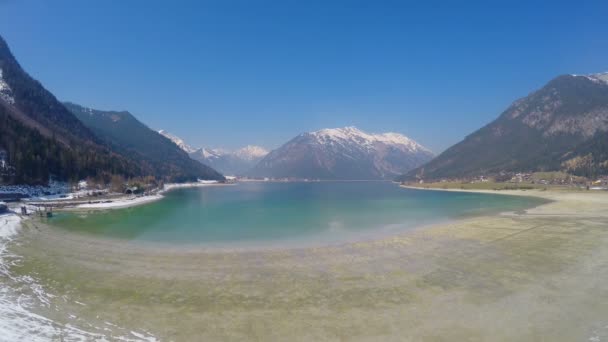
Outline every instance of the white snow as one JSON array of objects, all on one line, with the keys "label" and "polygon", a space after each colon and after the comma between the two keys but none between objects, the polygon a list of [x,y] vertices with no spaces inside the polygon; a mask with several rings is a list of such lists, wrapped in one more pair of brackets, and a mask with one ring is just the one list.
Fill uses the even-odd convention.
[{"label": "white snow", "polygon": [[353,126],[347,126],[349,127],[339,128],[324,129],[314,132],[308,133],[316,138],[319,143],[324,144],[342,144],[340,145],[356,144],[364,146],[372,149],[376,143],[381,143],[389,145],[401,145],[411,152],[430,152],[430,151],[413,140],[401,134],[392,132],[377,134],[373,134],[367,133]]},{"label": "white snow", "polygon": [[112,209],[125,208],[143,204],[155,201],[161,199],[163,195],[153,195],[149,196],[134,197],[123,198],[125,199],[111,201],[94,203],[87,203],[78,205],[77,208],[86,209]]},{"label": "white snow", "polygon": [[248,145],[234,152],[234,155],[244,160],[251,160],[263,158],[265,156],[270,152],[259,146],[252,145]]},{"label": "white snow", "polygon": [[214,180],[199,180],[198,182],[184,183],[175,183],[165,184],[163,191],[156,195],[140,196],[132,196],[115,200],[109,200],[105,202],[91,203],[80,204],[75,208],[84,209],[114,209],[125,208],[144,204],[159,200],[163,198],[163,193],[173,189],[180,188],[201,187],[215,185],[219,185],[220,183]]},{"label": "white snow", "polygon": [[604,72],[600,73],[584,75],[571,74],[571,76],[578,77],[584,77],[594,82],[608,84],[608,72]]},{"label": "white snow", "polygon": [[4,185],[0,186],[0,193],[20,194],[33,199],[46,199],[69,198],[69,187],[67,183],[63,182],[50,181],[48,186],[32,185]]},{"label": "white snow", "polygon": [[261,147],[252,145],[248,145],[235,151],[232,151],[224,149],[219,149],[201,148],[197,152],[207,159],[216,159],[225,156],[231,156],[235,157],[239,159],[250,161],[264,157],[269,152]]},{"label": "white snow", "polygon": [[14,105],[15,101],[14,99],[12,90],[8,84],[4,81],[3,75],[3,71],[0,67],[0,98],[2,99],[6,102],[11,105]]},{"label": "white snow", "polygon": [[164,130],[159,130],[158,133],[164,136],[169,139],[179,147],[183,150],[188,153],[192,153],[198,150],[187,144],[180,138]]},{"label": "white snow", "polygon": [[[155,341],[154,337],[147,334],[135,333],[108,336],[92,331],[86,331],[69,324],[63,324],[33,312],[34,306],[42,306],[59,312],[59,308],[52,304],[53,295],[45,291],[44,287],[33,277],[29,275],[16,275],[11,273],[10,267],[20,263],[21,257],[9,253],[8,246],[20,230],[21,218],[13,213],[0,215],[0,341],[31,341],[36,342],[60,340],[71,341],[106,341],[110,338],[123,341]],[[67,312],[66,316],[79,322],[79,318]],[[101,331],[98,327],[88,324],[94,330]],[[118,332],[125,329],[117,327]]]},{"label": "white snow", "polygon": [[202,148],[198,150],[202,154],[204,158],[209,159],[215,159],[220,157],[225,154],[226,154],[223,150],[217,149],[212,149]]},{"label": "white snow", "polygon": [[[19,232],[22,220],[18,215],[10,213],[0,215],[0,341],[25,341],[42,342],[59,340],[72,341],[157,341],[157,339],[148,332],[136,332],[114,325],[114,329],[109,333],[102,327],[97,327],[68,312],[64,312],[67,318],[82,325],[87,327],[87,331],[70,324],[64,324],[34,312],[35,307],[46,307],[48,311],[63,312],[61,307],[52,300],[56,297],[50,293],[31,275],[16,275],[11,273],[11,266],[21,263],[21,257],[10,253],[8,246]],[[64,301],[68,302],[69,298],[63,297]]]},{"label": "white snow", "polygon": [[589,77],[598,81],[598,82],[602,82],[608,84],[608,72],[602,72],[604,73],[599,73],[591,75],[589,75]]},{"label": "white snow", "polygon": [[175,183],[165,184],[164,187],[164,191],[167,191],[178,188],[183,188],[200,187],[214,185],[224,185],[215,180],[199,180],[198,182],[184,183]]},{"label": "white snow", "polygon": [[182,139],[164,130],[159,130],[158,133],[168,138],[187,153],[200,155],[206,159],[217,159],[226,156],[233,156],[242,160],[251,161],[256,159],[260,159],[269,153],[267,150],[262,147],[253,145],[248,145],[235,151],[219,148],[195,148],[188,144]]},{"label": "white snow", "polygon": [[[21,220],[19,216],[12,214],[4,214],[0,216],[0,240],[11,239],[17,233],[19,225]],[[4,248],[5,248],[4,244],[0,244],[0,256],[4,252]]]},{"label": "white snow", "polygon": [[88,182],[86,180],[82,180],[78,182],[78,189],[87,189],[88,187]]}]

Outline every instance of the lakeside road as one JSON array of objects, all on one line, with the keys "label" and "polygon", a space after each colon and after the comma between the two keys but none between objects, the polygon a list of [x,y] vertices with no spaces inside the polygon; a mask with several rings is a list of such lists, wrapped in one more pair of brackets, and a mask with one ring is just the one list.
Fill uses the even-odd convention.
[{"label": "lakeside road", "polygon": [[61,324],[80,324],[63,313],[67,313],[94,326],[104,326],[104,322],[119,322],[123,328],[147,332],[163,340],[185,341],[206,340],[264,340],[323,341],[352,340],[445,341],[604,341],[608,336],[608,192],[504,191],[494,193],[542,197],[552,202],[521,212],[471,218],[424,228],[380,240],[325,247],[259,251],[213,251],[189,248],[182,250],[144,246],[116,240],[91,237],[51,228],[33,220],[26,221],[10,252],[21,256],[21,262],[10,269],[17,275],[34,273],[47,291],[52,294],[49,308],[40,311]]}]

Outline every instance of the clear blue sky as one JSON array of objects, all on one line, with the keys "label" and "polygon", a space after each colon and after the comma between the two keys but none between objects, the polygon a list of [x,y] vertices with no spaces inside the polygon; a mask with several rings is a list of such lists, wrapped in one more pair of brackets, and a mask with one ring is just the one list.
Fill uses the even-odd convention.
[{"label": "clear blue sky", "polygon": [[0,0],[0,33],[7,40],[21,64],[59,98],[99,109],[129,110],[152,128],[169,130],[197,146],[236,148],[249,143],[274,148],[302,131],[351,125],[373,132],[394,131],[406,134],[439,153],[500,114],[512,101],[531,92],[558,74],[608,71],[608,1],[534,2],[502,1],[498,3],[454,1],[449,2],[361,1],[256,1],[252,0],[174,1],[116,0],[112,1],[22,0]]}]

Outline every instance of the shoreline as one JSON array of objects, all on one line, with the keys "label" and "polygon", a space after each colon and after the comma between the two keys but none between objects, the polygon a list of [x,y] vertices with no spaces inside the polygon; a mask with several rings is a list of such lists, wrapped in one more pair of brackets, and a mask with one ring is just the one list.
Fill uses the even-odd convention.
[{"label": "shoreline", "polygon": [[[58,211],[79,211],[104,210],[123,209],[147,204],[158,201],[163,199],[165,194],[171,191],[188,188],[208,187],[217,186],[232,186],[237,184],[213,183],[192,183],[173,183],[165,184],[164,188],[151,195],[139,196],[132,195],[119,197],[106,200],[99,200],[94,203],[89,203],[85,202],[64,207],[57,208]],[[48,205],[61,204],[61,202],[55,202],[49,201]]]},{"label": "shoreline", "polygon": [[[534,341],[539,335],[554,341],[588,340],[608,334],[602,327],[608,323],[608,304],[596,299],[605,297],[604,285],[608,280],[608,231],[604,230],[608,222],[608,193],[517,190],[491,193],[535,196],[553,201],[531,209],[520,215],[494,215],[465,218],[399,233],[380,239],[328,246],[290,249],[253,250],[166,249],[142,246],[51,229],[33,220],[23,221],[17,244],[11,244],[10,252],[23,257],[22,265],[11,272],[34,272],[48,291],[57,297],[50,298],[51,305],[61,305],[63,310],[85,320],[115,322],[134,331],[145,331],[161,340],[236,340],[254,336],[262,340],[292,340],[377,339],[500,340]],[[69,284],[69,299],[85,305],[63,301],[63,284]],[[71,320],[51,311],[54,320],[72,324]],[[515,313],[505,318],[505,312]]]},{"label": "shoreline", "polygon": [[399,185],[400,188],[412,190],[433,191],[455,192],[468,193],[490,194],[497,195],[528,197],[534,197],[550,201],[548,203],[542,204],[538,207],[551,204],[551,203],[565,200],[568,197],[575,195],[582,195],[589,194],[592,196],[596,194],[601,196],[604,195],[608,198],[608,192],[604,193],[600,192],[573,190],[561,190],[539,189],[462,189],[448,188],[426,187],[419,187],[407,185]]},{"label": "shoreline", "polygon": [[[351,232],[339,238],[332,236],[327,232],[317,233],[313,235],[291,239],[232,241],[177,243],[167,243],[160,241],[137,241],[123,240],[117,237],[97,236],[94,239],[103,239],[113,243],[122,244],[147,250],[162,250],[176,252],[182,252],[235,253],[245,253],[271,251],[305,250],[329,247],[343,247],[360,243],[366,243],[385,240],[413,232],[464,221],[472,218],[507,214],[516,214],[517,211],[506,209],[498,211],[480,213],[467,216],[442,219],[429,222],[420,222],[414,225],[395,228],[397,225],[380,226],[361,232]],[[148,197],[143,197],[141,202],[132,203],[111,203],[112,207],[105,207],[105,203],[98,205],[65,209],[64,210],[72,212],[95,210],[102,211],[106,209],[117,209],[147,204],[162,199],[162,197],[148,199]],[[237,184],[198,184],[186,183],[184,184],[171,184],[159,194],[183,188],[231,185]],[[535,204],[522,210],[529,210],[550,203],[545,197],[533,196],[547,202]],[[484,193],[492,196],[495,192],[485,192]],[[140,198],[134,198],[135,202]]]},{"label": "shoreline", "polygon": [[[281,240],[270,244],[263,242],[222,245],[185,244],[172,246],[157,242],[138,242],[137,246],[146,249],[160,249],[177,251],[182,250],[189,252],[196,251],[203,251],[213,253],[230,252],[228,253],[292,250],[302,250],[329,247],[342,247],[354,244],[380,241],[420,231],[448,225],[462,223],[474,218],[492,217],[496,216],[516,214],[517,213],[507,210],[492,214],[484,214],[453,219],[447,221],[423,224],[406,230],[391,232],[384,232],[372,235],[363,234],[367,237],[352,238],[328,244],[312,242],[301,243],[296,241],[285,241],[285,246]],[[134,196],[121,198],[105,203],[85,203],[75,206],[61,208],[57,211],[80,212],[102,211],[128,208],[152,203],[163,199],[165,193],[180,189],[215,186],[230,186],[239,184],[205,183],[171,183],[165,185],[164,189],[153,195],[138,197]],[[534,189],[522,190],[455,189],[429,188],[420,188],[413,186],[397,185],[401,188],[415,190],[473,193],[527,197],[533,197],[547,201],[524,211],[539,210],[553,203],[557,203],[565,200],[564,194],[580,194],[580,192],[554,192]],[[95,237],[95,239],[102,239],[118,243],[133,245],[131,241],[123,241],[117,238]],[[31,219],[31,214],[24,217],[15,211],[8,213],[19,217],[19,225]]]},{"label": "shoreline", "polygon": [[[464,189],[448,188],[426,187],[420,187],[408,185],[399,185],[400,188],[416,190],[435,191],[459,192],[470,193],[476,193],[493,194],[504,195],[525,196],[532,197],[547,198],[546,196],[538,195],[538,193],[557,192],[557,190],[524,189],[503,189],[499,190],[489,189]],[[561,193],[575,193],[575,191],[563,191],[562,189]]]},{"label": "shoreline", "polygon": [[[368,243],[386,240],[415,232],[443,226],[450,224],[463,222],[472,218],[489,217],[507,214],[516,214],[516,212],[506,209],[498,212],[478,214],[471,216],[447,219],[434,222],[427,222],[406,228],[389,231],[380,228],[357,233],[329,242],[313,237],[308,237],[303,239],[268,241],[256,240],[241,242],[186,243],[170,244],[154,241],[139,241],[135,242],[118,238],[101,236],[95,236],[94,239],[102,239],[112,243],[149,250],[162,250],[170,252],[181,252],[190,253],[194,252],[217,253],[252,253],[270,251],[301,251],[319,248],[345,247],[351,245],[362,243]],[[162,194],[178,189],[213,186],[238,185],[236,184],[210,184],[188,183],[178,183],[176,184],[168,184],[164,190],[160,191],[157,195],[141,197],[135,197],[111,203],[86,204],[75,207],[64,208],[60,211],[77,212],[86,212],[101,211],[125,208],[148,204],[163,199]],[[529,210],[549,204],[556,200],[541,196],[536,196],[528,193],[528,197],[535,197],[547,201],[523,210]],[[466,192],[488,194],[504,194],[497,191],[465,191]],[[508,195],[524,197],[522,194],[512,193]],[[446,189],[423,189],[435,191],[443,191]]]}]

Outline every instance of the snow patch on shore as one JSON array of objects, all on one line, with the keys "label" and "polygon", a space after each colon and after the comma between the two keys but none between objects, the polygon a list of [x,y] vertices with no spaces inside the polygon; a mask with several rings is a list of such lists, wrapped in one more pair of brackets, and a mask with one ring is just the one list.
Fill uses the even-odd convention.
[{"label": "snow patch on shore", "polygon": [[77,208],[88,209],[112,209],[125,208],[129,207],[143,204],[155,201],[160,199],[164,196],[160,195],[150,195],[152,196],[133,197],[117,200],[105,202],[95,203],[87,203],[78,205]]},{"label": "snow patch on shore", "polygon": [[218,181],[210,180],[212,181],[202,180],[201,181],[189,183],[175,183],[165,184],[164,189],[155,195],[139,196],[135,196],[113,200],[109,200],[105,202],[92,203],[88,203],[77,205],[76,208],[83,209],[117,209],[130,207],[144,204],[159,200],[163,198],[163,193],[174,189],[183,188],[203,187],[207,186],[220,185]]},{"label": "snow patch on shore", "polygon": [[[9,252],[8,245],[13,242],[19,231],[22,219],[17,215],[11,213],[0,215],[0,341],[28,341],[35,342],[58,341],[108,341],[112,340],[123,341],[158,341],[149,333],[140,333],[116,327],[119,332],[110,333],[94,332],[104,330],[86,322],[81,322],[95,331],[86,331],[70,324],[63,324],[33,312],[35,306],[50,308],[52,304],[53,295],[45,291],[43,287],[30,275],[18,276],[10,273],[10,267],[19,264],[20,257]],[[74,315],[66,312],[66,316],[73,320],[80,320]],[[56,312],[61,308],[55,307]]]},{"label": "snow patch on shore", "polygon": [[163,191],[167,191],[178,188],[184,188],[201,187],[213,185],[218,185],[222,184],[215,180],[199,180],[198,182],[184,183],[174,183],[166,184],[165,183]]}]

